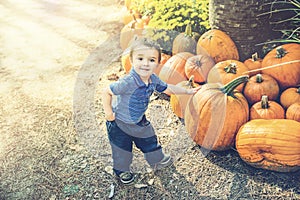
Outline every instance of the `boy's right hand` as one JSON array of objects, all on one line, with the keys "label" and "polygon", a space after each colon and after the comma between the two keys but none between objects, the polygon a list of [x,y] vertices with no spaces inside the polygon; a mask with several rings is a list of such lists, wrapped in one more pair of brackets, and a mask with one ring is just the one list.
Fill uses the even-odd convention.
[{"label": "boy's right hand", "polygon": [[115,113],[111,112],[113,113],[107,114],[105,116],[106,120],[109,121],[114,121],[115,119]]}]

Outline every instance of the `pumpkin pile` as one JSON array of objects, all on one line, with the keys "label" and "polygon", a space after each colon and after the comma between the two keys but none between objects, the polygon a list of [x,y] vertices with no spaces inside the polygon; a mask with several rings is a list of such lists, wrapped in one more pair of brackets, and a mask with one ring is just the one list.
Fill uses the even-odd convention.
[{"label": "pumpkin pile", "polygon": [[[174,72],[181,73],[185,68],[185,75],[181,76],[186,79],[192,74],[197,84],[203,84],[200,90],[187,101],[180,102],[180,98],[176,98],[176,104],[171,96],[170,103],[175,114],[179,117],[184,119],[187,131],[195,142],[202,147],[210,150],[221,151],[236,147],[242,160],[254,167],[283,172],[292,172],[300,169],[300,53],[300,45],[290,43],[275,48],[263,58],[257,58],[256,54],[243,62],[236,59],[233,54],[221,61],[216,59],[224,56],[210,55],[208,47],[202,47],[202,53],[187,58],[182,56],[176,59],[188,60],[178,70],[178,65],[168,65],[168,69]],[[209,64],[204,64],[198,68],[190,70],[190,62],[194,59],[204,57],[211,59]],[[168,81],[175,80],[171,75]],[[198,62],[193,61],[194,66]],[[200,75],[200,79],[195,79]]]},{"label": "pumpkin pile", "polygon": [[[262,59],[255,53],[245,60],[239,60],[239,55],[234,41],[224,31],[212,29],[206,32],[196,39],[192,36],[191,26],[187,26],[185,33],[180,33],[174,41],[172,55],[163,55],[162,63],[155,72],[162,80],[169,84],[176,84],[181,87],[188,88],[202,85],[201,89],[195,94],[191,96],[183,95],[171,95],[170,104],[173,111],[178,117],[184,119],[187,132],[198,145],[209,150],[221,151],[236,148],[242,160],[252,166],[265,169],[282,172],[292,172],[300,169],[300,44],[294,43],[287,43],[272,49]],[[146,28],[146,22],[142,22],[142,17],[131,11],[134,19],[127,25],[127,29],[135,29],[127,35],[120,38],[125,49],[134,34],[140,35],[139,28]],[[122,62],[127,73],[130,69],[129,58],[123,55]],[[144,26],[137,26],[141,21]]]}]

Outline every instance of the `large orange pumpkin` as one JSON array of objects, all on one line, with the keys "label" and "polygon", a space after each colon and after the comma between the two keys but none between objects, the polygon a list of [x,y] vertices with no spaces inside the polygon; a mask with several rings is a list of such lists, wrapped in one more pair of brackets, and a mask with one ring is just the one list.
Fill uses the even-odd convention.
[{"label": "large orange pumpkin", "polygon": [[258,119],[254,120],[251,120],[243,125],[239,130],[236,137],[236,148],[241,158],[248,164],[254,167],[259,168],[282,172],[290,172],[295,171],[300,169],[300,139],[299,135],[300,131],[300,123],[293,120],[283,119]]},{"label": "large orange pumpkin", "polygon": [[182,81],[188,80],[185,74],[185,64],[188,58],[189,58],[195,55],[189,52],[181,52],[177,54],[168,59],[161,69],[159,76],[161,79],[162,80],[169,84],[176,84]]},{"label": "large orange pumpkin", "polygon": [[292,88],[289,88],[283,91],[280,96],[280,102],[282,106],[286,109],[292,104],[298,102],[300,103],[300,87],[298,88],[294,87],[290,87]]},{"label": "large orange pumpkin", "polygon": [[274,101],[269,101],[267,95],[264,95],[261,97],[261,101],[256,103],[251,106],[250,111],[250,120],[257,119],[284,119],[285,117],[285,112],[282,106],[281,105]]},{"label": "large orange pumpkin", "polygon": [[212,29],[202,34],[197,43],[197,54],[203,54],[202,50],[204,49],[214,60],[216,64],[217,63],[221,61],[232,59],[233,60],[239,60],[239,56],[237,48],[235,44],[232,40],[229,35],[228,35],[224,32],[220,30],[214,29]]},{"label": "large orange pumpkin", "polygon": [[261,100],[262,95],[267,95],[270,101],[271,100],[277,100],[279,93],[279,88],[278,84],[276,80],[270,76],[266,74],[257,74],[255,75],[250,77],[249,81],[246,83],[244,88],[243,93],[248,101],[249,104],[252,105],[257,102]]},{"label": "large orange pumpkin", "polygon": [[[172,94],[170,98],[170,103],[172,111],[180,118],[184,118],[184,112],[186,108],[188,102],[192,95],[184,94]],[[194,78],[193,76],[187,81],[183,81],[177,84],[177,86],[187,89],[195,88],[199,86],[200,85],[194,82]]]},{"label": "large orange pumpkin", "polygon": [[295,103],[294,103],[287,108],[286,113],[286,119],[289,119],[294,120],[300,122],[300,102],[298,103],[299,102]]},{"label": "large orange pumpkin", "polygon": [[206,82],[208,74],[211,69],[215,64],[214,60],[209,56],[207,55],[196,55],[187,59],[187,61],[185,65],[185,73],[188,78],[192,77],[190,76],[194,76],[195,83],[196,82],[200,82],[198,83],[205,82]]},{"label": "large orange pumpkin", "polygon": [[276,79],[279,85],[281,90],[285,90],[286,88],[295,86],[300,84],[300,44],[292,43],[288,44],[285,44],[274,49],[267,54],[264,58],[262,64],[262,73],[270,75]]},{"label": "large orange pumpkin", "polygon": [[[208,74],[207,81],[209,83],[214,83],[218,82],[224,84],[224,85],[228,83],[234,79],[242,75],[248,74],[248,69],[245,64],[239,61],[235,60],[225,60],[227,61],[222,61],[216,64],[215,65],[209,72]],[[244,84],[242,84],[235,88],[241,92],[243,89]]]},{"label": "large orange pumpkin", "polygon": [[188,24],[186,27],[185,32],[183,33],[178,34],[173,41],[172,48],[172,54],[174,55],[180,52],[189,52],[195,54],[196,54],[196,47],[197,43],[195,39],[193,38],[193,34],[191,24]]},{"label": "large orange pumpkin", "polygon": [[185,126],[192,139],[201,146],[207,149],[220,151],[229,149],[234,145],[235,135],[241,126],[248,121],[249,115],[249,109],[247,101],[243,95],[235,89],[238,85],[243,83],[248,80],[249,76],[245,75],[235,79],[224,86],[219,83],[210,83],[204,84],[201,88],[190,100],[185,111],[184,122],[185,120]]}]

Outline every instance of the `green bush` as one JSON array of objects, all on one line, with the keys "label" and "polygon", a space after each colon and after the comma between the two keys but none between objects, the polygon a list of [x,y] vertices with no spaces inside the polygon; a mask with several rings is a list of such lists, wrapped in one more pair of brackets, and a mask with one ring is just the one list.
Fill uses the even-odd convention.
[{"label": "green bush", "polygon": [[151,19],[148,25],[148,35],[157,40],[160,44],[165,52],[167,53],[171,52],[172,43],[175,37],[180,33],[185,31],[187,24],[192,24],[192,31],[197,35],[201,34],[205,32],[210,28],[208,19],[209,13],[208,5],[210,0],[132,0],[132,8],[139,11],[143,15],[151,15]]}]

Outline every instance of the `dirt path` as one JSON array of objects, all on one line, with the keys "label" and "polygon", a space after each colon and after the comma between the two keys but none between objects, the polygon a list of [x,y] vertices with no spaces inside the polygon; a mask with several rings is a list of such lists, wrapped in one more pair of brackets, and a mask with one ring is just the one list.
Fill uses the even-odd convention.
[{"label": "dirt path", "polygon": [[62,1],[54,0],[49,0],[39,1],[35,0],[25,1],[9,1],[3,0],[0,5],[1,35],[1,88],[0,92],[1,96],[5,96],[11,92],[17,90],[39,101],[46,102],[58,101],[60,103],[65,103],[70,104],[73,96],[73,90],[76,77],[78,71],[91,52],[111,35],[117,33],[120,28],[121,7],[116,2],[107,0],[106,1],[88,0],[79,1],[73,0]]}]

